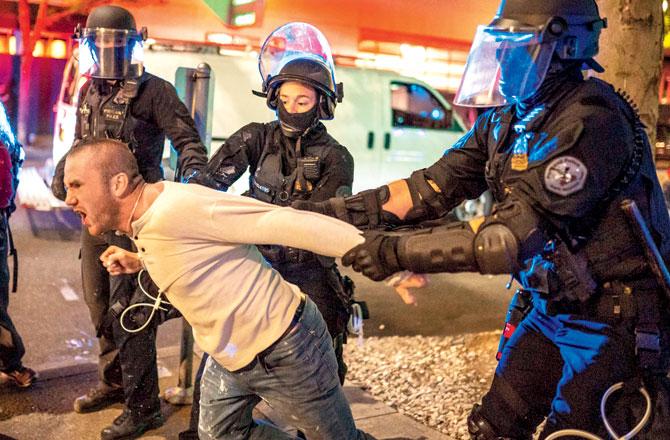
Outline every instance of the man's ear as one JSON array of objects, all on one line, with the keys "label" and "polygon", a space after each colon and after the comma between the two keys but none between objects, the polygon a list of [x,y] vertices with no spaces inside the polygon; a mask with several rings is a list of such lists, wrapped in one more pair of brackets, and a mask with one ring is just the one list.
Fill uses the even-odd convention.
[{"label": "man's ear", "polygon": [[130,192],[129,181],[128,175],[124,173],[118,173],[112,177],[110,181],[111,188],[111,192],[114,196],[118,198],[122,198]]}]

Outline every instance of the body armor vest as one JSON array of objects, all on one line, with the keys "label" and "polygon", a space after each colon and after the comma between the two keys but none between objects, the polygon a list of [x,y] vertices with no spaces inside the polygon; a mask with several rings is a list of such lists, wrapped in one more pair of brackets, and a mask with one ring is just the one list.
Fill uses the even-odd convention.
[{"label": "body armor vest", "polygon": [[[549,240],[544,253],[534,259],[519,276],[525,288],[551,294],[547,299],[551,302],[584,302],[589,300],[603,284],[611,280],[621,280],[650,276],[644,257],[644,251],[635,238],[618,203],[624,198],[630,198],[636,201],[643,211],[649,213],[650,224],[656,232],[668,230],[653,217],[658,196],[646,194],[648,188],[654,188],[647,180],[653,178],[648,169],[653,168],[648,141],[643,127],[635,113],[622,97],[621,108],[629,111],[635,136],[635,144],[627,164],[611,186],[603,201],[583,219],[570,227],[561,230],[548,226],[545,232]],[[489,133],[490,159],[486,167],[486,179],[497,201],[503,201],[513,190],[514,182],[506,177],[516,165],[514,160],[528,160],[528,144],[541,135],[543,124],[570,90],[557,92],[551,99],[528,112],[522,120],[514,122],[514,107],[506,107],[496,110],[492,116],[492,126]],[[667,242],[664,237],[658,236],[660,244]]]},{"label": "body armor vest", "polygon": [[[309,156],[300,156],[299,144],[297,148],[296,167],[289,173],[285,173],[284,160],[279,146],[282,142],[281,133],[278,129],[272,136],[268,136],[254,173],[250,178],[249,195],[259,200],[279,206],[289,206],[293,200],[309,198],[311,191],[317,186],[321,176],[320,169],[320,158],[324,156],[327,145],[309,146]],[[333,265],[334,259],[325,257],[318,257],[310,252],[294,248],[268,245],[269,246],[257,246],[266,259],[273,263],[301,263],[318,259],[326,266]]]},{"label": "body armor vest", "polygon": [[162,151],[164,140],[164,135],[152,135],[157,131],[151,123],[136,118],[130,110],[133,103],[137,96],[144,77],[124,80],[119,88],[109,86],[109,92],[104,94],[104,89],[89,82],[84,98],[79,105],[81,136],[84,141],[103,138],[119,140],[127,144],[138,160],[139,170],[147,182],[152,183],[163,179],[163,175],[160,166],[160,161],[150,164],[138,154],[138,150]]}]

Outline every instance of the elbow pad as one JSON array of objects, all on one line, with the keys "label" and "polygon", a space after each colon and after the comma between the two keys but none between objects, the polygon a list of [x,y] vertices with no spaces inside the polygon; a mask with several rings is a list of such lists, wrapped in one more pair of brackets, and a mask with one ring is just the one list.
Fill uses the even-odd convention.
[{"label": "elbow pad", "polygon": [[502,224],[498,223],[489,225],[484,227],[476,234],[474,242],[474,252],[479,272],[483,274],[503,274],[516,272],[518,268],[519,244],[518,240],[509,228]]},{"label": "elbow pad", "polygon": [[486,274],[501,274],[518,272],[524,261],[543,250],[546,242],[546,237],[540,225],[542,219],[528,204],[520,200],[511,197],[495,207],[491,216],[487,217],[479,229],[474,242],[474,249],[476,261],[481,273]]},{"label": "elbow pad", "polygon": [[406,181],[412,198],[413,204],[406,217],[406,222],[421,221],[428,219],[434,219],[442,217],[448,213],[453,206],[450,207],[445,205],[445,201],[437,184],[425,175],[425,169],[414,171]]},{"label": "elbow pad", "polygon": [[[404,224],[410,224],[425,220],[442,217],[449,211],[442,203],[439,188],[426,177],[423,170],[413,172],[409,179],[404,179],[405,186],[401,184],[399,189],[391,189],[388,184],[375,189],[363,191],[355,195],[345,198],[335,198],[329,200],[336,217],[356,226],[364,228],[373,228],[382,225],[398,226]],[[401,218],[397,214],[384,210],[383,206],[393,197],[399,196],[394,191],[404,192],[409,190],[409,196],[407,202],[410,206],[401,207],[400,211],[407,212]],[[393,187],[399,181],[389,184]],[[401,200],[404,195],[400,195]]]}]

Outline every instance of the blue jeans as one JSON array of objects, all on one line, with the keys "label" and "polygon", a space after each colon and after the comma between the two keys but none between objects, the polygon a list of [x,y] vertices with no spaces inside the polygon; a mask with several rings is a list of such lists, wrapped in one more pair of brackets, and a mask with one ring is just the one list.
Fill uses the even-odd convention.
[{"label": "blue jeans", "polygon": [[252,410],[262,399],[281,415],[284,420],[303,431],[310,440],[322,439],[329,440],[366,439],[365,434],[356,429],[349,405],[345,397],[337,375],[338,368],[331,339],[323,319],[312,300],[307,299],[300,319],[289,332],[245,367],[233,372],[227,370],[210,357],[207,362],[201,383],[199,433],[200,439],[292,439],[293,437],[270,425],[256,423],[252,418]]}]

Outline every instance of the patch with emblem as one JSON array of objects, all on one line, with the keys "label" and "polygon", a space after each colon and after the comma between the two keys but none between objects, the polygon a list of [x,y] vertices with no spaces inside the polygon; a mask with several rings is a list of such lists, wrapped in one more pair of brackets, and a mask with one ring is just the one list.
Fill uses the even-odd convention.
[{"label": "patch with emblem", "polygon": [[545,187],[550,191],[561,196],[567,196],[579,191],[584,187],[588,173],[586,166],[577,158],[570,156],[562,156],[551,161],[545,169],[544,178]]}]

